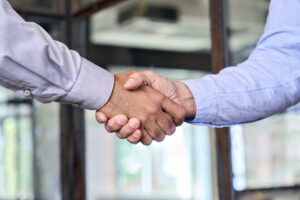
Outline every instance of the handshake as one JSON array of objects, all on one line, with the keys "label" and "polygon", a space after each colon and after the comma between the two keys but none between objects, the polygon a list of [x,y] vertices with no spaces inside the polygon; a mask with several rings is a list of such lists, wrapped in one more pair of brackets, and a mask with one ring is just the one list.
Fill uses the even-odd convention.
[{"label": "handshake", "polygon": [[145,145],[150,145],[153,140],[160,142],[164,140],[166,135],[172,135],[175,131],[177,126],[181,125],[186,118],[193,118],[196,113],[196,106],[193,95],[186,85],[181,82],[171,81],[161,76],[150,71],[144,71],[140,72],[132,71],[127,72],[115,75],[115,84],[110,98],[106,104],[96,112],[96,118],[99,123],[105,123],[105,127],[108,132],[116,132],[116,135],[121,139],[127,139],[129,143],[136,144],[140,142]]}]

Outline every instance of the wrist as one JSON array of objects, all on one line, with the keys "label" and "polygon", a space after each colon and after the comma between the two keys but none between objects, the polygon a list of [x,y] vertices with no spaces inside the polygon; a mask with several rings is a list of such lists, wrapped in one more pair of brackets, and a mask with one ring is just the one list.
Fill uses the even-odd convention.
[{"label": "wrist", "polygon": [[181,102],[181,104],[185,110],[186,112],[186,118],[194,118],[196,115],[196,105],[194,97],[192,93],[188,87],[183,83],[179,81],[174,82],[174,83],[176,87],[180,102]]}]

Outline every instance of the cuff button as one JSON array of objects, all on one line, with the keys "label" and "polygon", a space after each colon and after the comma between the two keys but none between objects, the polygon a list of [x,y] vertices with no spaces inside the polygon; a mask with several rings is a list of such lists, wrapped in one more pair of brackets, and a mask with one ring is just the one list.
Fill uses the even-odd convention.
[{"label": "cuff button", "polygon": [[31,96],[31,91],[29,89],[25,89],[27,90],[24,90],[24,96],[27,97]]}]

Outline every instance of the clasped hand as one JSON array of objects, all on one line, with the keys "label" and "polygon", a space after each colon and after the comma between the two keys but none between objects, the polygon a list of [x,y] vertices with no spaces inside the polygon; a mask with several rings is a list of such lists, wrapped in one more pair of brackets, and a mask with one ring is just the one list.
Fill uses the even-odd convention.
[{"label": "clasped hand", "polygon": [[[131,71],[115,75],[115,82],[112,94],[106,105],[96,112],[96,116],[97,120],[102,123],[106,122],[106,128],[108,132],[113,132],[117,131],[117,136],[122,139],[127,138],[129,142],[134,143],[142,142],[145,145],[149,145],[153,142],[151,140],[160,141],[164,140],[165,136],[174,133],[177,126],[182,124],[186,116],[186,111],[180,104],[177,94],[172,86],[170,91],[165,91],[162,93],[153,89],[149,83],[147,83],[148,79],[140,78],[140,74]],[[133,78],[137,76],[138,79]],[[159,81],[157,86],[159,88]]]}]

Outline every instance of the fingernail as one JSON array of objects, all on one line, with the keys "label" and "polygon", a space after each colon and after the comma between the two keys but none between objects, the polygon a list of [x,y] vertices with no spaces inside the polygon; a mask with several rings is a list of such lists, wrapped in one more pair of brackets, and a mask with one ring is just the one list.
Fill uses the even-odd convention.
[{"label": "fingernail", "polygon": [[126,119],[125,119],[122,117],[118,117],[116,120],[116,122],[120,125],[125,125],[126,123]]},{"label": "fingernail", "polygon": [[176,129],[176,127],[173,127],[172,130],[171,130],[166,134],[169,135],[173,135],[175,133]]},{"label": "fingernail", "polygon": [[135,84],[135,80],[133,79],[128,79],[124,85],[124,87],[129,87]]}]

